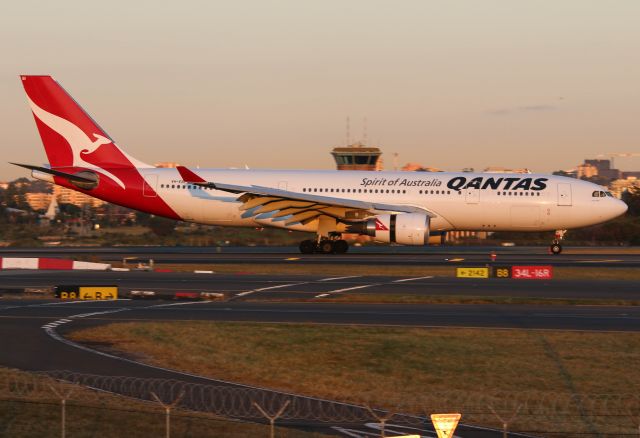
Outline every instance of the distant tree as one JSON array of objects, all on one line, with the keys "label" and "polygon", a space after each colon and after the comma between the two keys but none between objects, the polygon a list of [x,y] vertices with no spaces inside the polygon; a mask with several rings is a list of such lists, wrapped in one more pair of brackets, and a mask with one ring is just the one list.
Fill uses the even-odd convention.
[{"label": "distant tree", "polygon": [[623,192],[622,196],[622,200],[627,204],[629,208],[627,214],[631,216],[640,216],[640,187],[635,187],[631,186],[627,191]]},{"label": "distant tree", "polygon": [[148,225],[152,232],[158,236],[167,236],[173,233],[176,225],[176,221],[156,216],[154,216],[149,219]]}]

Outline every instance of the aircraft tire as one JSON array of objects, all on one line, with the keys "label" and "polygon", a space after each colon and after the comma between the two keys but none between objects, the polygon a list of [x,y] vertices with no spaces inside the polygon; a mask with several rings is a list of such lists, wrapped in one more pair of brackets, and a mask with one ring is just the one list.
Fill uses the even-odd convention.
[{"label": "aircraft tire", "polygon": [[316,249],[316,245],[315,241],[311,240],[305,240],[300,243],[299,248],[300,252],[303,254],[312,254],[314,253]]},{"label": "aircraft tire", "polygon": [[550,245],[550,252],[555,255],[557,255],[561,253],[562,251],[562,247],[560,244],[556,243]]},{"label": "aircraft tire", "polygon": [[318,251],[321,253],[325,254],[329,254],[333,253],[335,249],[334,244],[334,242],[330,240],[323,240],[319,243],[318,247]]},{"label": "aircraft tire", "polygon": [[338,254],[343,254],[347,252],[349,248],[349,247],[348,243],[344,240],[340,239],[333,242],[334,246],[334,252]]}]

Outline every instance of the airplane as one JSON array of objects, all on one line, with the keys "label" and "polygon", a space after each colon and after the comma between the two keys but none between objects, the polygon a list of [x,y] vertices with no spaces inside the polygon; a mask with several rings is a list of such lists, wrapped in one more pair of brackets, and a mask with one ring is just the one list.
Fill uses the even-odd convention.
[{"label": "airplane", "polygon": [[242,227],[270,227],[316,233],[316,238],[300,242],[301,253],[346,253],[349,246],[343,234],[371,235],[376,241],[406,245],[424,245],[441,241],[444,233],[455,230],[476,231],[555,231],[555,237],[549,246],[552,254],[562,253],[561,242],[567,230],[602,223],[625,213],[628,206],[602,187],[583,180],[544,174],[489,174],[485,173],[274,170],[175,168],[156,168],[130,156],[107,134],[51,76],[22,75],[21,80],[49,161],[48,165],[40,166],[12,163],[30,170],[34,178],[60,185],[115,204],[171,219],[210,225]]}]

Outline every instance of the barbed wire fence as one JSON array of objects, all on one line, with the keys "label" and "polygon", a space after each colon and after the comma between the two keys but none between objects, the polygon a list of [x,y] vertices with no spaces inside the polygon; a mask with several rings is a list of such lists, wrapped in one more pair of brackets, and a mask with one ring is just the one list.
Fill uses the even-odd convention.
[{"label": "barbed wire fence", "polygon": [[339,402],[261,389],[229,385],[211,385],[164,379],[82,374],[65,371],[43,373],[12,373],[0,376],[0,399],[39,403],[46,401],[60,409],[61,436],[65,438],[67,412],[70,408],[69,401],[73,399],[74,409],[78,406],[101,405],[108,409],[117,408],[117,403],[107,406],[104,399],[112,394],[147,403],[148,409],[163,416],[164,434],[169,438],[171,433],[171,416],[178,412],[203,413],[221,419],[233,419],[270,425],[269,436],[275,436],[275,425],[311,429],[339,425],[379,424],[381,437],[385,435],[385,426],[390,423],[430,430],[429,414],[441,412],[459,412],[463,414],[462,424],[494,428],[507,436],[519,433],[531,436],[640,436],[640,394],[618,394],[580,395],[579,400],[569,393],[534,391],[506,391],[484,392],[453,391],[426,393],[410,400],[390,401],[382,406],[369,400],[353,400],[349,402]]}]

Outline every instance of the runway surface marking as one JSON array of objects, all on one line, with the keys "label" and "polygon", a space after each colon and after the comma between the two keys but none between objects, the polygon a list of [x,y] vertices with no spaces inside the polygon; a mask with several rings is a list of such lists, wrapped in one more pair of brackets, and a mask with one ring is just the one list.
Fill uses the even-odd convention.
[{"label": "runway surface marking", "polygon": [[353,278],[358,278],[362,276],[344,276],[342,277],[335,277],[325,278],[317,280],[317,281],[321,282],[337,280]]},{"label": "runway surface marking", "polygon": [[320,298],[328,296],[334,294],[352,290],[361,289],[374,286],[381,285],[379,284],[370,284],[366,285],[363,285],[346,288],[339,289],[328,291],[324,293],[315,296],[315,298]]},{"label": "runway surface marking", "polygon": [[162,307],[181,306],[187,305],[204,304],[208,304],[209,302],[205,300],[206,301],[194,301],[182,302],[174,303],[160,304],[148,306],[145,308],[155,308]]},{"label": "runway surface marking", "polygon": [[269,290],[282,288],[287,287],[301,285],[309,283],[307,282],[301,282],[297,283],[290,283],[267,287],[254,289],[236,294],[235,297],[242,297],[258,292]]},{"label": "runway surface marking", "polygon": [[435,277],[433,276],[425,276],[423,277],[407,278],[395,280],[391,281],[394,283],[405,282],[418,280],[425,279],[431,279]]}]

